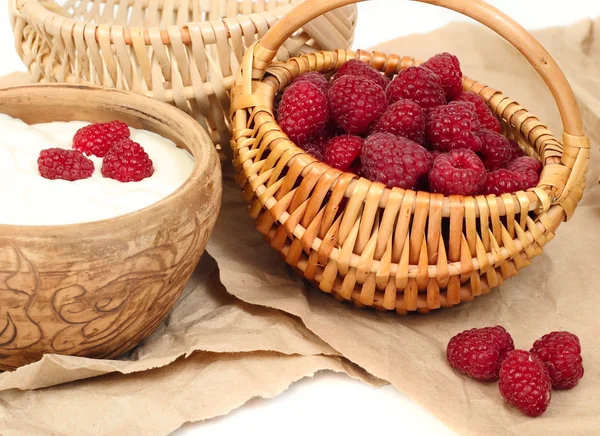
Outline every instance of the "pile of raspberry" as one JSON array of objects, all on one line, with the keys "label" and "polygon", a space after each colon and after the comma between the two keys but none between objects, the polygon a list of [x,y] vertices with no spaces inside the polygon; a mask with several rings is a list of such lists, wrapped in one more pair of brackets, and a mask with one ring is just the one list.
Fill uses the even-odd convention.
[{"label": "pile of raspberry", "polygon": [[452,195],[504,194],[532,188],[537,185],[542,167],[540,160],[526,156],[518,144],[502,135],[500,122],[479,95],[462,90],[462,74],[458,58],[448,53],[441,53],[419,66],[411,67],[401,71],[391,80],[364,62],[351,60],[342,65],[330,80],[318,72],[305,73],[294,80],[281,96],[277,109],[278,123],[291,140],[308,153],[339,170],[351,172],[387,186]]},{"label": "pile of raspberry", "polygon": [[449,364],[458,371],[476,379],[486,381],[499,380],[499,391],[506,401],[528,416],[535,417],[545,412],[551,401],[552,389],[565,390],[575,387],[584,374],[580,340],[576,335],[563,331],[554,331],[537,340],[529,351],[516,350],[511,335],[501,326],[477,328],[464,331],[452,337],[447,346],[446,354]]},{"label": "pile of raspberry", "polygon": [[91,124],[78,130],[73,138],[72,149],[54,148],[46,149],[41,151],[37,160],[39,173],[44,178],[54,180],[58,179],[70,181],[85,179],[91,177],[95,169],[94,162],[86,156],[95,156],[99,158],[103,158],[101,170],[103,177],[110,178],[123,182],[136,182],[151,176],[154,172],[153,163],[141,145],[130,139],[130,131],[128,125],[120,121],[115,121]]}]

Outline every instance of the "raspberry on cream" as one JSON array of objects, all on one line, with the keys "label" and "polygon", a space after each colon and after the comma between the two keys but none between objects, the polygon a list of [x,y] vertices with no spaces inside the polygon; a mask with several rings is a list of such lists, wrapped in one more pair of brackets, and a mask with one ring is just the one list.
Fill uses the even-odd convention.
[{"label": "raspberry on cream", "polygon": [[2,132],[0,139],[0,180],[11,189],[3,189],[0,196],[3,206],[0,210],[0,224],[19,225],[58,225],[82,223],[112,218],[142,209],[161,200],[179,188],[191,174],[194,166],[193,158],[187,151],[178,148],[169,140],[151,132],[131,128],[131,139],[142,144],[154,164],[154,175],[136,183],[124,183],[101,176],[102,158],[91,156],[87,157],[94,163],[94,171],[91,177],[74,181],[45,179],[39,174],[37,160],[42,150],[53,148],[72,150],[73,137],[78,130],[90,123],[77,121],[44,123],[30,126],[20,120],[0,113],[0,125]]}]

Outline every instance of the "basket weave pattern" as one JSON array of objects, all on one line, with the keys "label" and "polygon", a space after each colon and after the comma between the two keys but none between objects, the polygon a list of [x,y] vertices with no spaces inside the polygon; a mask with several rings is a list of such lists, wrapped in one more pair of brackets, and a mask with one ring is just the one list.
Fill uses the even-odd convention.
[{"label": "basket weave pattern", "polygon": [[553,237],[560,223],[571,216],[582,195],[590,143],[584,135],[564,135],[569,147],[564,145],[532,114],[499,91],[465,77],[463,87],[480,95],[502,122],[504,134],[516,140],[526,153],[542,160],[544,167],[538,186],[526,192],[496,196],[449,196],[387,187],[332,168],[300,150],[282,131],[273,116],[273,98],[295,78],[306,71],[333,72],[349,59],[359,58],[390,76],[418,62],[409,57],[343,50],[306,54],[285,63],[271,62],[273,49],[267,44],[285,38],[277,35],[271,41],[258,44],[249,52],[232,93],[234,163],[249,213],[269,244],[281,253],[287,263],[325,292],[358,305],[405,313],[416,310],[426,313],[433,309],[451,306],[488,292],[527,265]]},{"label": "basket weave pattern", "polygon": [[[59,5],[52,0],[9,0],[17,51],[36,81],[89,83],[135,91],[175,105],[197,119],[209,133],[216,144],[226,144],[230,137],[228,92],[247,48],[263,35],[283,15],[291,9],[293,0],[206,0],[68,0]],[[356,7],[350,6],[320,17],[305,26],[286,42],[277,55],[283,60],[300,53],[337,47],[347,48],[351,43],[356,19]]]}]

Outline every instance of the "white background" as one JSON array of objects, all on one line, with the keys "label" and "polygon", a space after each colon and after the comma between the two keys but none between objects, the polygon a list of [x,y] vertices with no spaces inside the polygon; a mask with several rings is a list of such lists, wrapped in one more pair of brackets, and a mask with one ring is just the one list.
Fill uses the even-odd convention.
[{"label": "white background", "polygon": [[[312,379],[301,380],[277,398],[269,400],[255,399],[226,417],[214,419],[204,423],[186,425],[175,434],[179,436],[235,434],[259,434],[263,436],[287,436],[299,434],[344,434],[348,435],[365,434],[396,434],[420,436],[430,435],[443,436],[454,434],[425,410],[390,386],[377,389],[341,374],[319,373]],[[438,7],[400,0],[378,0],[373,2],[359,4],[359,16],[355,39],[355,48],[367,48],[379,42],[414,33],[424,33],[445,25],[450,21],[469,20],[458,14]],[[596,0],[487,0],[492,4],[506,13],[528,29],[536,29],[556,25],[565,25],[584,18],[600,16],[600,2]],[[16,70],[25,70],[20,60],[14,52],[12,34],[8,21],[7,10],[4,6],[0,11],[0,76]]]}]

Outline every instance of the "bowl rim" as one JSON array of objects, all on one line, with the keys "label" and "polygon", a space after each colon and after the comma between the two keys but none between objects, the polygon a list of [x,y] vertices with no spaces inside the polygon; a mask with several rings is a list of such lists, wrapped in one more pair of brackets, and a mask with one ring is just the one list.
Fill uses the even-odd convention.
[{"label": "bowl rim", "polygon": [[[29,237],[50,236],[55,237],[61,234],[75,234],[80,235],[93,232],[95,237],[102,237],[97,231],[111,226],[111,232],[106,233],[104,237],[114,236],[115,226],[122,227],[126,222],[151,220],[157,211],[173,206],[191,192],[192,187],[208,176],[209,172],[215,170],[209,165],[213,161],[219,162],[216,150],[210,136],[199,123],[186,113],[167,103],[130,91],[115,89],[97,85],[58,83],[32,83],[0,87],[0,113],[4,114],[2,99],[7,92],[47,89],[68,89],[77,93],[82,93],[86,94],[94,92],[111,93],[122,98],[129,99],[127,107],[141,113],[145,113],[144,107],[156,107],[165,118],[159,120],[153,117],[157,122],[166,125],[164,119],[170,119],[183,126],[194,139],[187,145],[194,160],[194,165],[191,173],[180,186],[164,198],[141,209],[106,219],[69,224],[47,225],[34,225],[0,224],[0,236],[8,236],[12,233],[19,235],[25,234]],[[117,118],[124,111],[115,108],[114,112]],[[222,171],[219,164],[216,171]],[[201,163],[209,164],[201,167]],[[209,157],[214,153],[213,160]]]}]

